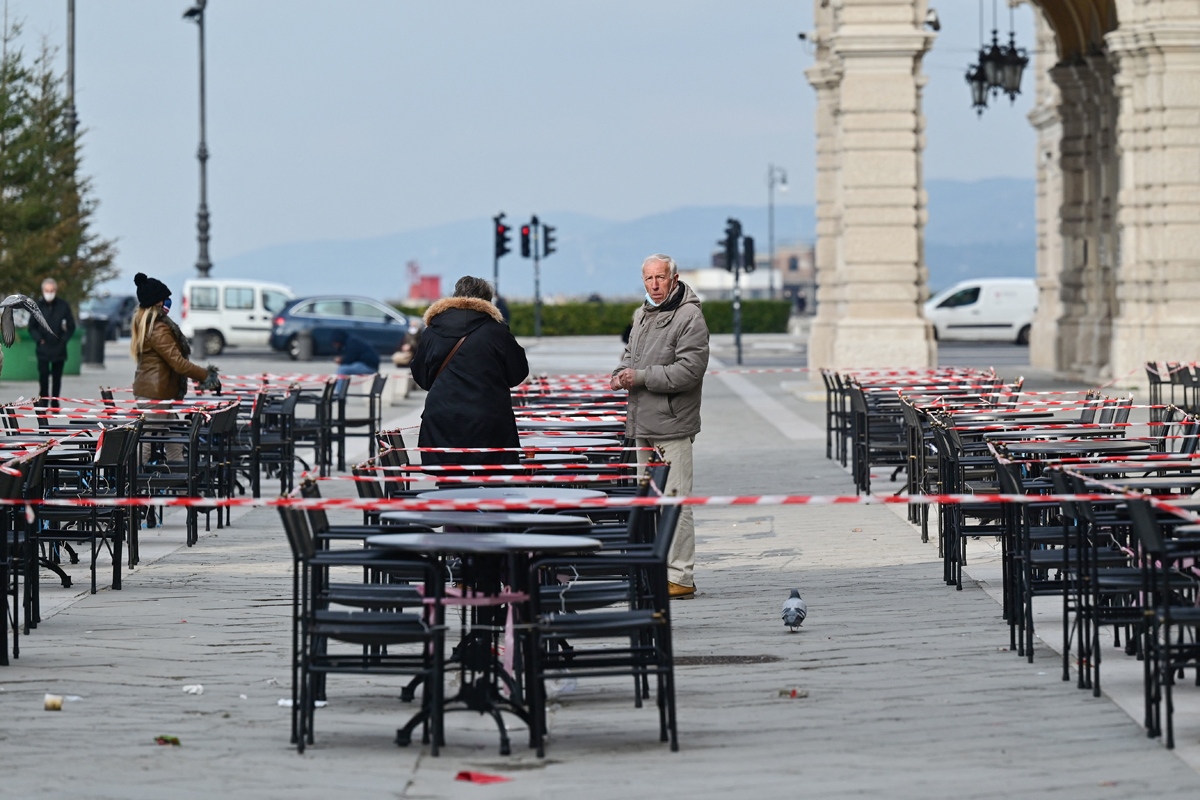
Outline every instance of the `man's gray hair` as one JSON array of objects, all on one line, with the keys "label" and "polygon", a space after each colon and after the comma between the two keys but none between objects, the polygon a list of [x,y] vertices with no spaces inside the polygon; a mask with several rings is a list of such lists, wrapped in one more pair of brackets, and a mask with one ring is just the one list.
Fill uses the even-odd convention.
[{"label": "man's gray hair", "polygon": [[676,276],[678,273],[678,268],[674,259],[665,254],[659,253],[648,256],[642,263],[642,269],[648,264],[652,262],[659,262],[668,265],[670,276]]},{"label": "man's gray hair", "polygon": [[56,289],[58,285],[56,280],[52,277],[46,277],[42,282],[43,286],[48,283],[53,285]]}]

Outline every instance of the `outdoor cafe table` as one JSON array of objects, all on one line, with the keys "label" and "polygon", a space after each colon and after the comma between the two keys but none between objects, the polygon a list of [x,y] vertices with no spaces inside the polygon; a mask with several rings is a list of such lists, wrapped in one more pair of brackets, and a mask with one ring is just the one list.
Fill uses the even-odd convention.
[{"label": "outdoor cafe table", "polygon": [[522,530],[533,528],[589,528],[592,522],[584,517],[550,514],[519,513],[502,511],[452,511],[423,510],[419,511],[393,511],[380,513],[381,519],[392,523],[425,525],[433,527],[448,526],[464,528]]},{"label": "outdoor cafe table", "polygon": [[601,421],[567,420],[537,421],[518,419],[516,423],[518,430],[539,431],[549,430],[623,432],[626,426],[624,421],[607,422]]},{"label": "outdoor cafe table", "polygon": [[449,499],[490,500],[526,500],[532,498],[548,500],[568,500],[599,499],[607,496],[604,492],[596,490],[560,487],[476,487],[471,488],[431,490],[419,493],[416,497],[420,500],[445,500]]},{"label": "outdoor cafe table", "polygon": [[1101,440],[1097,441],[1077,440],[1033,440],[1031,441],[1007,442],[1003,445],[1010,455],[1017,456],[1051,457],[1062,456],[1074,456],[1091,453],[1104,453],[1109,454],[1130,453],[1153,449],[1155,442],[1136,440]]},{"label": "outdoor cafe table", "polygon": [[1089,479],[1088,483],[1101,483],[1111,486],[1116,486],[1128,490],[1180,489],[1190,491],[1200,488],[1200,474],[1141,477],[1114,477],[1099,479]]},{"label": "outdoor cafe table", "polygon": [[[492,597],[493,602],[475,606],[473,626],[456,649],[461,678],[458,694],[444,701],[444,711],[465,710],[491,714],[500,732],[500,755],[510,755],[511,746],[501,712],[506,710],[518,717],[532,730],[529,710],[525,705],[516,656],[528,645],[528,638],[521,634],[519,646],[514,647],[519,629],[513,624],[528,621],[528,567],[532,558],[541,555],[588,552],[600,549],[603,543],[593,538],[519,533],[412,533],[406,534],[384,534],[368,537],[366,542],[369,547],[407,554],[421,554],[442,562],[450,558],[460,558],[460,579],[462,584]],[[514,637],[507,652],[515,660],[511,672],[496,656],[500,623],[507,615],[499,606],[510,605],[512,623],[504,624],[504,634]],[[397,731],[396,744],[406,745],[411,741],[412,731],[427,719],[428,709],[423,709]],[[509,598],[502,599],[503,581],[497,579],[503,559],[507,559]],[[500,690],[500,682],[509,690],[506,698]]]},{"label": "outdoor cafe table", "polygon": [[982,431],[983,438],[990,440],[1019,439],[1031,439],[1039,437],[1084,438],[1119,438],[1123,436],[1123,429],[1117,428],[1062,427],[1064,428],[1033,428],[999,431]]},{"label": "outdoor cafe table", "polygon": [[588,447],[605,447],[618,446],[622,443],[618,439],[595,437],[546,437],[531,436],[520,439],[520,446],[527,447],[547,448],[552,447],[569,447],[573,448]]},{"label": "outdoor cafe table", "polygon": [[[1012,411],[980,412],[956,413],[951,415],[954,422],[991,422],[1005,420],[1045,419],[1054,416],[1055,412],[1050,411],[1016,410]],[[935,408],[927,408],[928,411],[935,411]]]}]

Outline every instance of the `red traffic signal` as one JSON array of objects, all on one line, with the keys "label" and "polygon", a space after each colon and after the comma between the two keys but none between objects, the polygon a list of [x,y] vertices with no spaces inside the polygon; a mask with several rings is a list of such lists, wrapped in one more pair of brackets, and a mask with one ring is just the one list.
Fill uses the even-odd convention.
[{"label": "red traffic signal", "polygon": [[529,225],[523,225],[521,228],[521,256],[527,258],[531,257],[531,236],[530,238],[531,229]]},{"label": "red traffic signal", "polygon": [[501,221],[504,215],[502,214],[494,218],[495,225],[494,248],[494,256],[498,259],[510,252],[510,228]]}]

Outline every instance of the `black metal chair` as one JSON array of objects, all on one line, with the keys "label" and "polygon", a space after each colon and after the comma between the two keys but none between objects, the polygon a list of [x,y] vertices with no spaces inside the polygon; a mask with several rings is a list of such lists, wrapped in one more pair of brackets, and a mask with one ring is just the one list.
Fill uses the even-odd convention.
[{"label": "black metal chair", "polygon": [[[369,456],[374,457],[378,451],[377,435],[382,425],[382,410],[381,395],[388,376],[377,374],[373,377],[369,391],[351,394],[349,380],[341,380],[335,392],[334,400],[337,406],[337,416],[333,424],[337,431],[338,450],[337,465],[339,471],[345,471],[345,456],[346,438],[351,437],[364,437],[368,439]],[[368,408],[366,417],[347,417],[347,403],[351,398],[366,399]],[[366,429],[362,432],[353,433],[349,429]]]},{"label": "black metal chair", "polygon": [[[678,751],[675,697],[674,662],[670,620],[670,602],[667,584],[667,557],[682,507],[668,504],[660,512],[654,544],[649,550],[625,552],[611,551],[588,556],[543,558],[530,565],[529,586],[544,584],[543,574],[594,564],[610,569],[624,568],[647,588],[649,599],[643,603],[630,603],[629,609],[575,613],[542,603],[539,593],[531,593],[532,622],[527,659],[527,696],[530,701],[531,741],[540,757],[544,756],[546,728],[546,680],[563,677],[580,678],[628,675],[638,680],[651,674],[657,678],[657,700],[661,741],[670,741],[671,751]],[[609,640],[609,646],[578,647],[580,640]],[[611,645],[613,639],[627,641],[629,646]],[[557,646],[564,641],[572,642],[570,649]],[[638,703],[642,694],[636,693]]]},{"label": "black metal chair", "polygon": [[[1177,674],[1190,667],[1200,670],[1200,608],[1196,604],[1198,587],[1196,576],[1181,569],[1182,561],[1200,558],[1200,538],[1169,538],[1164,535],[1152,505],[1146,500],[1129,500],[1127,506],[1133,533],[1140,546],[1143,574],[1142,593],[1148,600],[1146,611],[1149,621],[1145,636],[1146,660],[1144,674],[1147,730],[1151,737],[1163,736],[1166,748],[1174,748],[1173,714],[1174,710],[1172,693]],[[1184,589],[1178,584],[1181,577],[1191,585]],[[1191,631],[1191,642],[1185,641],[1184,631]]]},{"label": "black metal chair", "polygon": [[[324,677],[335,673],[400,675],[420,677],[425,687],[422,700],[426,723],[423,727],[423,741],[431,744],[431,753],[436,756],[443,741],[442,716],[444,626],[442,622],[442,581],[431,562],[393,559],[380,550],[317,550],[304,510],[280,506],[279,511],[293,554],[293,573],[292,740],[301,754],[312,743],[315,701],[324,694]],[[396,610],[414,604],[412,586],[376,589],[370,598],[351,598],[340,593],[329,579],[330,568],[359,567],[375,570],[422,570],[424,579],[423,602],[428,604],[419,615]],[[330,642],[360,646],[352,651],[330,650]],[[348,599],[362,610],[330,610],[330,604],[348,605]]]},{"label": "black metal chair", "polygon": [[[121,590],[122,550],[129,527],[130,507],[85,505],[79,506],[44,505],[39,512],[41,526],[37,534],[38,544],[49,545],[57,554],[58,546],[70,542],[89,542],[91,551],[90,568],[92,594],[97,592],[96,564],[100,549],[109,548],[113,562],[112,589]],[[45,496],[50,499],[77,498],[82,501],[130,497],[133,490],[132,476],[128,472],[128,445],[134,429],[128,425],[104,430],[92,463],[73,462],[63,465],[52,465],[47,468],[50,474],[45,489]]]}]

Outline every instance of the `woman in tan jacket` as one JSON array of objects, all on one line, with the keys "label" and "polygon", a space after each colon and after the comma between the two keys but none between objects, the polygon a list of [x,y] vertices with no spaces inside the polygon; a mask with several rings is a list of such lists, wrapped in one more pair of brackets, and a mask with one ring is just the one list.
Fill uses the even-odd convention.
[{"label": "woman in tan jacket", "polygon": [[[180,329],[169,317],[171,291],[162,282],[138,272],[135,278],[139,306],[135,313],[132,325],[131,353],[137,364],[132,390],[140,408],[153,408],[159,405],[155,401],[181,401],[187,394],[189,377],[206,389],[221,390],[215,367],[204,368],[189,361],[190,345]],[[177,444],[166,445],[167,462],[183,460],[183,447]],[[143,447],[143,460],[149,460],[148,448]],[[176,418],[174,414],[156,416],[160,418]]]},{"label": "woman in tan jacket", "polygon": [[132,392],[137,400],[182,400],[186,395],[188,377],[200,384],[208,379],[210,371],[187,360],[191,352],[190,345],[179,328],[169,317],[171,291],[162,282],[138,272],[135,278],[139,306],[135,313],[132,326],[131,354],[137,363]]}]

